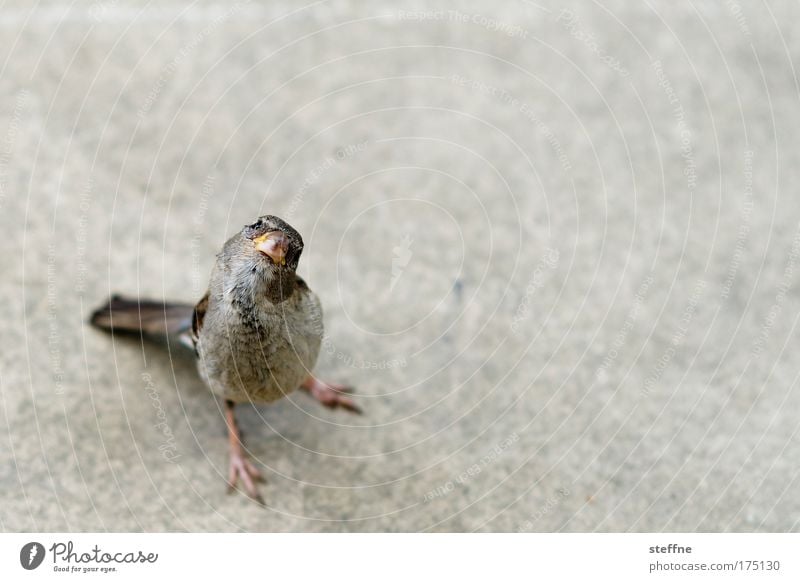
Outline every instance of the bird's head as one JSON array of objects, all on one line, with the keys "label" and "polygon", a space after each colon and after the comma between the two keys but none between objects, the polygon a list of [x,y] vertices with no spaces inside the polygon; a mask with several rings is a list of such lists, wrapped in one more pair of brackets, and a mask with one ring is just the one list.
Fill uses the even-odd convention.
[{"label": "bird's head", "polygon": [[276,216],[265,215],[243,228],[240,233],[229,240],[221,256],[226,264],[231,287],[238,299],[244,302],[258,304],[260,297],[265,297],[273,304],[281,303],[293,294],[295,283],[295,273],[303,248],[303,240],[299,233],[287,223]]},{"label": "bird's head", "polygon": [[247,250],[252,254],[254,262],[259,267],[272,270],[278,273],[282,271],[295,272],[303,249],[303,241],[301,235],[292,227],[280,218],[270,215],[266,215],[259,218],[253,223],[244,227],[241,233],[244,240],[251,242],[251,248]]}]

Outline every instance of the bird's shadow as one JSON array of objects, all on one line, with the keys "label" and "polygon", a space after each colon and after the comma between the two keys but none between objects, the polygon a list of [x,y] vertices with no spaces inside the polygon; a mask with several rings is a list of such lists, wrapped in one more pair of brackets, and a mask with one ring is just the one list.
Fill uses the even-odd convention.
[{"label": "bird's shadow", "polygon": [[[138,350],[146,363],[146,368],[150,370],[158,370],[161,375],[171,373],[173,381],[172,385],[177,397],[183,400],[187,397],[200,404],[194,406],[184,401],[182,407],[186,415],[190,415],[202,411],[201,416],[208,414],[215,416],[218,414],[210,412],[217,408],[219,412],[221,430],[226,431],[222,414],[222,401],[213,394],[202,380],[197,369],[197,360],[195,352],[184,344],[177,338],[149,337],[134,333],[114,333],[113,341],[123,350]],[[243,430],[254,431],[263,426],[262,416],[266,409],[272,408],[276,404],[251,404],[238,404],[237,411]],[[214,402],[218,402],[218,407],[214,407]]]},{"label": "bird's shadow", "polygon": [[184,384],[192,385],[191,391],[199,394],[210,396],[198,373],[196,355],[193,350],[185,345],[177,338],[167,338],[143,336],[137,333],[126,333],[114,332],[111,336],[116,346],[127,353],[130,350],[138,350],[143,359],[146,369],[161,370],[159,371],[171,370],[176,383],[176,388],[183,388]]}]

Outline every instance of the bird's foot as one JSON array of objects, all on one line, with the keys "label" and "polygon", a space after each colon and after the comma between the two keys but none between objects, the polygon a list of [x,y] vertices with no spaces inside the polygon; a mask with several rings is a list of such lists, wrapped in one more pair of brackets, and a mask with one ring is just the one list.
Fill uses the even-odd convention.
[{"label": "bird's foot", "polygon": [[352,392],[352,388],[344,385],[325,382],[311,376],[300,386],[306,390],[317,400],[327,407],[332,408],[340,407],[354,413],[361,414],[361,410],[347,394]]},{"label": "bird's foot", "polygon": [[265,505],[264,501],[256,487],[256,483],[265,481],[262,474],[247,457],[240,447],[236,447],[231,450],[230,457],[228,479],[228,492],[230,493],[234,491],[240,478],[244,489],[248,496],[261,505]]},{"label": "bird's foot", "polygon": [[263,482],[264,480],[260,472],[247,457],[242,444],[241,437],[234,415],[234,401],[225,400],[225,416],[228,432],[230,456],[228,478],[228,493],[233,492],[240,478],[247,495],[261,505],[265,505],[264,501],[257,489],[256,482]]}]

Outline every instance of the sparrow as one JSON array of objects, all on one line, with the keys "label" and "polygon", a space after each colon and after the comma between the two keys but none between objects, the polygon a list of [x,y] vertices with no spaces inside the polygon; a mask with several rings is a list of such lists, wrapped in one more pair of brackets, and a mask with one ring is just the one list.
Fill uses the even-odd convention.
[{"label": "sparrow", "polygon": [[361,412],[349,395],[350,388],[340,384],[324,382],[312,374],[324,332],[320,301],[296,271],[304,247],[301,235],[283,219],[267,214],[250,223],[225,243],[215,262],[207,292],[196,305],[138,299],[127,299],[116,295],[91,315],[90,324],[111,333],[136,334],[148,338],[176,337],[196,354],[199,375],[211,392],[223,400],[228,437],[229,455],[228,488],[231,492],[241,480],[245,491],[251,498],[264,505],[255,483],[263,481],[263,476],[246,454],[234,413],[236,403],[271,403],[302,387],[325,406]]}]

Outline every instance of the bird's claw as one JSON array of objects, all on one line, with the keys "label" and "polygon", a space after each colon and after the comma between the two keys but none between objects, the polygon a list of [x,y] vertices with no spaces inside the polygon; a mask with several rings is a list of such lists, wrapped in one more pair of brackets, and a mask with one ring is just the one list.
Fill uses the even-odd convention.
[{"label": "bird's claw", "polygon": [[228,493],[232,493],[235,489],[240,477],[244,490],[248,496],[264,507],[265,503],[258,490],[255,484],[265,482],[261,473],[243,453],[232,453],[230,459],[228,479]]},{"label": "bird's claw", "polygon": [[307,381],[303,383],[302,387],[308,391],[314,398],[327,407],[332,408],[341,408],[360,415],[362,411],[351,398],[345,395],[353,392],[353,388],[345,385],[325,382],[311,376]]}]

